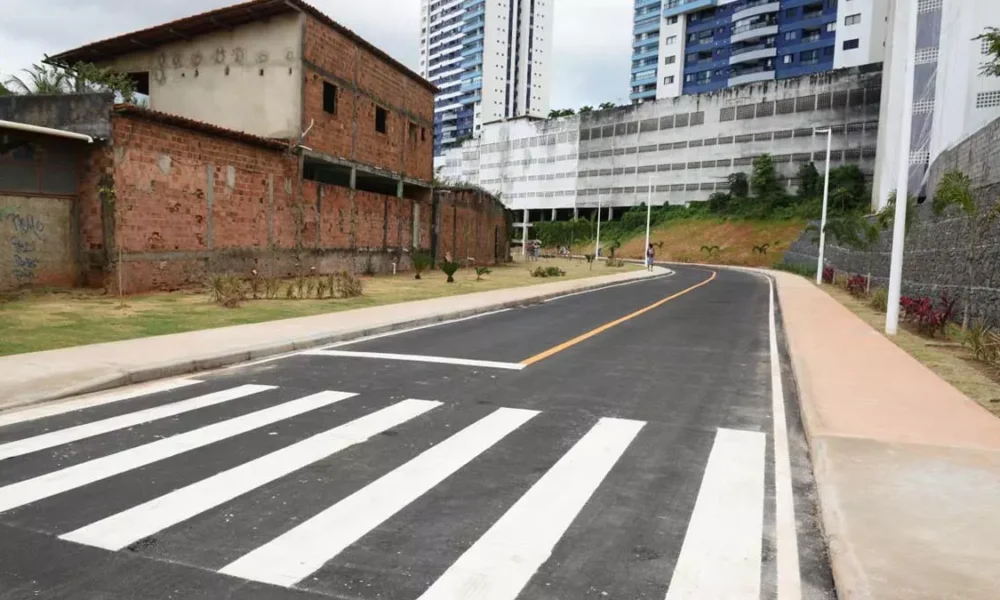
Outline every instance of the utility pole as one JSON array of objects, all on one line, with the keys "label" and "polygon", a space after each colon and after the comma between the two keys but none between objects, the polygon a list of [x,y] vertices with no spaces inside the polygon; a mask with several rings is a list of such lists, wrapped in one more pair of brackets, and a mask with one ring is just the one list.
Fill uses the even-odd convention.
[{"label": "utility pole", "polygon": [[825,230],[827,222],[827,218],[829,194],[829,183],[831,164],[832,128],[818,129],[813,133],[827,133],[826,168],[825,172],[820,234],[816,280],[817,285],[822,284],[822,274],[824,263],[825,241]]},{"label": "utility pole", "polygon": [[889,335],[895,335],[898,330],[899,313],[904,252],[906,211],[909,196],[908,192],[914,85],[915,58],[914,53],[918,14],[917,2],[897,2],[896,11],[903,7],[907,10],[904,36],[899,41],[903,49],[902,54],[905,61],[904,67],[903,100],[901,108],[903,112],[898,152],[899,158],[897,178],[895,209],[885,331]]}]

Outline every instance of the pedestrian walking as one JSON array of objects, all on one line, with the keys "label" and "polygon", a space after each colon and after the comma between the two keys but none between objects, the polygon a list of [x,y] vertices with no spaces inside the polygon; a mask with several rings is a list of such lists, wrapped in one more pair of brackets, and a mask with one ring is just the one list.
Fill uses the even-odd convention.
[{"label": "pedestrian walking", "polygon": [[652,271],[655,255],[655,251],[652,243],[651,242],[646,250],[645,263],[648,271]]}]

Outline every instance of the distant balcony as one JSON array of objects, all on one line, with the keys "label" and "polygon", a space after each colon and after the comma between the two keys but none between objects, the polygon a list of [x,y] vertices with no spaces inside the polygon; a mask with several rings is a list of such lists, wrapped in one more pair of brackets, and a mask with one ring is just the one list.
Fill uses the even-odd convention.
[{"label": "distant balcony", "polygon": [[780,4],[779,0],[760,0],[750,4],[733,14],[732,21],[734,22],[760,15],[779,12]]},{"label": "distant balcony", "polygon": [[665,0],[663,4],[663,16],[668,17],[696,11],[705,8],[716,6],[718,0]]},{"label": "distant balcony", "polygon": [[734,27],[730,42],[735,44],[746,40],[773,35],[777,36],[778,30],[778,23],[764,22],[763,23]]},{"label": "distant balcony", "polygon": [[776,57],[777,49],[773,46],[769,47],[756,47],[734,50],[729,60],[729,64],[732,65],[755,61],[762,59],[772,58]]},{"label": "distant balcony", "polygon": [[773,67],[760,67],[743,71],[730,77],[728,82],[729,86],[733,86],[772,80],[776,78],[776,73]]}]

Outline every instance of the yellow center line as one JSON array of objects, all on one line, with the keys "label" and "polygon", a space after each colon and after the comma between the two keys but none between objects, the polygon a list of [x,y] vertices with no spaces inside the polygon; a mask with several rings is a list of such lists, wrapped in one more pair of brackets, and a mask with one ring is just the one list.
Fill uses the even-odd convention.
[{"label": "yellow center line", "polygon": [[643,314],[709,283],[716,278],[717,273],[713,270],[709,278],[699,283],[658,301],[652,304],[620,318],[602,325],[594,329],[524,360],[520,364],[528,366],[550,357],[620,324]]}]

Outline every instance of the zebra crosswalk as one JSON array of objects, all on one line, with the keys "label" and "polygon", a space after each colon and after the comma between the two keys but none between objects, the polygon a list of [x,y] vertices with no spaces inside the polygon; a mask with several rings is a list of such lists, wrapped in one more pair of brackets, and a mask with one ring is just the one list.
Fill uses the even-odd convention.
[{"label": "zebra crosswalk", "polygon": [[[179,561],[243,580],[309,591],[328,566],[388,521],[407,517],[406,509],[488,453],[509,444],[515,432],[528,432],[543,412],[512,407],[482,408],[473,417],[456,420],[443,401],[411,399],[369,404],[362,393],[323,391],[287,400],[274,386],[244,385],[199,394],[201,381],[179,386],[153,389],[150,393],[170,391],[191,397],[116,415],[88,419],[86,410],[103,403],[70,403],[84,422],[48,431],[45,420],[62,414],[52,407],[30,418],[8,417],[7,425],[37,422],[37,431],[0,429],[0,468],[23,461],[40,470],[0,485],[0,524],[11,514],[107,481],[122,482],[176,460],[201,461],[217,446],[239,436],[261,435],[267,428],[300,418],[350,405],[357,416],[282,443],[219,470],[161,489],[129,506],[92,507],[83,514],[100,516],[66,530],[45,531],[63,542],[114,552],[142,552],[143,542],[182,527],[197,527],[200,517],[253,496],[263,506],[274,499],[263,492],[276,482],[317,469],[335,481],[339,454],[362,451],[377,438],[385,440],[428,424],[428,419],[444,420],[449,434],[426,445],[414,444],[409,456],[325,506],[302,505],[280,531],[257,533],[255,545],[233,557],[228,547],[224,561],[198,565],[197,556]],[[595,417],[566,437],[549,441],[558,445],[557,459],[526,480],[526,487],[444,565],[412,597],[418,600],[513,600],[520,597],[599,491],[648,425],[643,421],[614,417]],[[652,583],[661,598],[760,599],[765,479],[765,434],[757,432],[718,430],[686,533],[673,573],[665,568]],[[222,420],[175,432],[64,466],[45,454],[88,444],[154,423],[224,405],[240,412]],[[265,401],[274,396],[276,401],[241,412],[237,401]],[[652,505],[631,507],[654,514],[661,510],[654,497]],[[232,515],[232,528],[239,532],[241,515]],[[729,573],[716,578],[719,568]]]}]

